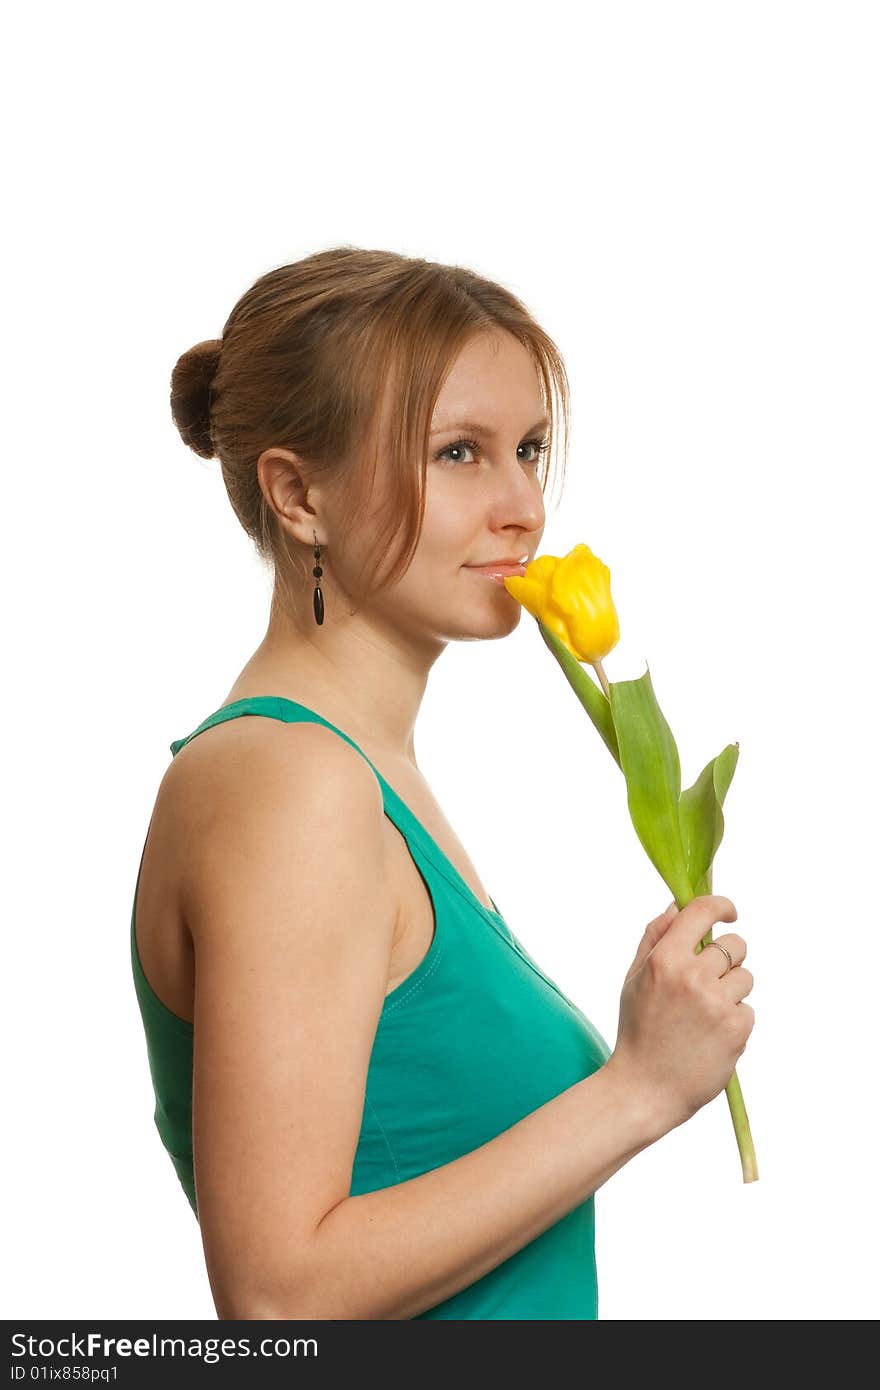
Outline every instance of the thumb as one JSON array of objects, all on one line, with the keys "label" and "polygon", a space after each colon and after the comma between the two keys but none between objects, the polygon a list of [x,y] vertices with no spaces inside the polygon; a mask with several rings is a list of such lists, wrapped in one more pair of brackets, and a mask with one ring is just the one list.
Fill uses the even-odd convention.
[{"label": "thumb", "polygon": [[646,928],[627,976],[627,980],[640,969],[647,957],[661,939],[678,914],[679,910],[674,900],[662,914],[651,921]]}]

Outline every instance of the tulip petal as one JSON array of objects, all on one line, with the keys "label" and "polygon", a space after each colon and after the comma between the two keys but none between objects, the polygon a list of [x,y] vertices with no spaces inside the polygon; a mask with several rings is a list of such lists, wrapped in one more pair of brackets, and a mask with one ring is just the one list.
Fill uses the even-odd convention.
[{"label": "tulip petal", "polygon": [[538,620],[554,633],[578,662],[595,663],[609,653],[619,640],[619,622],[610,591],[610,570],[584,543],[579,543],[565,557],[543,554],[527,565],[525,575],[505,577],[504,583],[509,593]]},{"label": "tulip petal", "polygon": [[[542,573],[541,562],[537,560],[528,565],[526,575],[510,575],[505,577],[503,582],[509,593],[536,618],[541,616],[541,612],[547,601],[547,587],[546,572]],[[541,557],[546,560],[551,557]]]},{"label": "tulip petal", "polygon": [[592,663],[605,657],[619,641],[620,634],[618,617],[610,594],[610,570],[584,543],[579,543],[556,564],[550,576],[547,606],[565,619],[570,647],[579,660]]},{"label": "tulip petal", "polygon": [[675,740],[658,704],[648,668],[643,676],[635,680],[610,683],[610,705],[616,733],[622,770],[626,780],[629,812],[639,840],[681,908],[694,896],[688,873],[679,813],[680,783],[680,761]]}]

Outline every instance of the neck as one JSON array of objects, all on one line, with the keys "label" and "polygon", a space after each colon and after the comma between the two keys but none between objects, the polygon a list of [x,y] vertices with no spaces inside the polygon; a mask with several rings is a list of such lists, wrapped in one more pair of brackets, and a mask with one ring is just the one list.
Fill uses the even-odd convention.
[{"label": "neck", "polygon": [[274,596],[266,635],[242,671],[237,685],[260,688],[260,693],[284,696],[309,706],[359,743],[415,765],[414,729],[431,666],[446,644],[434,642],[429,648],[419,641],[383,623],[374,613],[349,615],[343,604],[335,605],[332,620],[317,625],[311,606],[308,613],[293,611]]}]

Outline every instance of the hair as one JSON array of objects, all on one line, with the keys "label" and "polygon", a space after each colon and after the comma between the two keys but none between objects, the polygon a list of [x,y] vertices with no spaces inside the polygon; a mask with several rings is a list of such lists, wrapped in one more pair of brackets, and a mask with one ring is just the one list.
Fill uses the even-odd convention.
[{"label": "hair", "polygon": [[[276,445],[296,453],[309,477],[323,474],[340,499],[340,524],[332,543],[343,547],[368,506],[380,450],[379,421],[387,399],[390,423],[386,457],[392,498],[373,552],[377,558],[369,576],[362,575],[368,594],[397,580],[409,565],[421,532],[432,415],[445,378],[466,342],[479,333],[507,330],[528,350],[534,362],[548,419],[548,450],[538,467],[542,490],[546,490],[561,412],[564,436],[563,469],[569,441],[570,399],[567,374],[559,349],[512,291],[467,269],[391,252],[343,245],[321,251],[264,273],[236,302],[218,339],[204,340],[180,355],[171,375],[171,415],[185,443],[204,459],[219,458],[223,478],[235,515],[289,598],[310,588],[311,546],[298,545],[281,526],[258,481],[256,463],[265,450]],[[387,568],[380,582],[376,580],[384,560]]]}]

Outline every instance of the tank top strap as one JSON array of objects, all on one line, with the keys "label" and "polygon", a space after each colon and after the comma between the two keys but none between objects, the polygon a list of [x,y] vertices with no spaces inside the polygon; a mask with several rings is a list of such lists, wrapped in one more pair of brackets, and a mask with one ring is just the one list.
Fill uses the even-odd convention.
[{"label": "tank top strap", "polygon": [[237,717],[255,715],[275,718],[284,722],[317,722],[331,729],[357,750],[373,770],[380,782],[384,780],[369,758],[350,736],[312,709],[285,697],[273,696],[251,696],[237,700],[221,707],[208,716],[188,735],[169,744],[172,756],[176,756],[180,749],[201,733],[209,728]]},{"label": "tank top strap", "polygon": [[289,723],[306,722],[318,723],[330,729],[356,749],[372,769],[380,784],[384,796],[386,792],[396,795],[369,758],[360,747],[349,735],[312,709],[285,697],[271,696],[252,696],[235,701],[220,708],[210,715],[189,735],[170,744],[170,750],[173,756],[186,744],[208,728],[236,717],[255,715],[270,717]]}]

